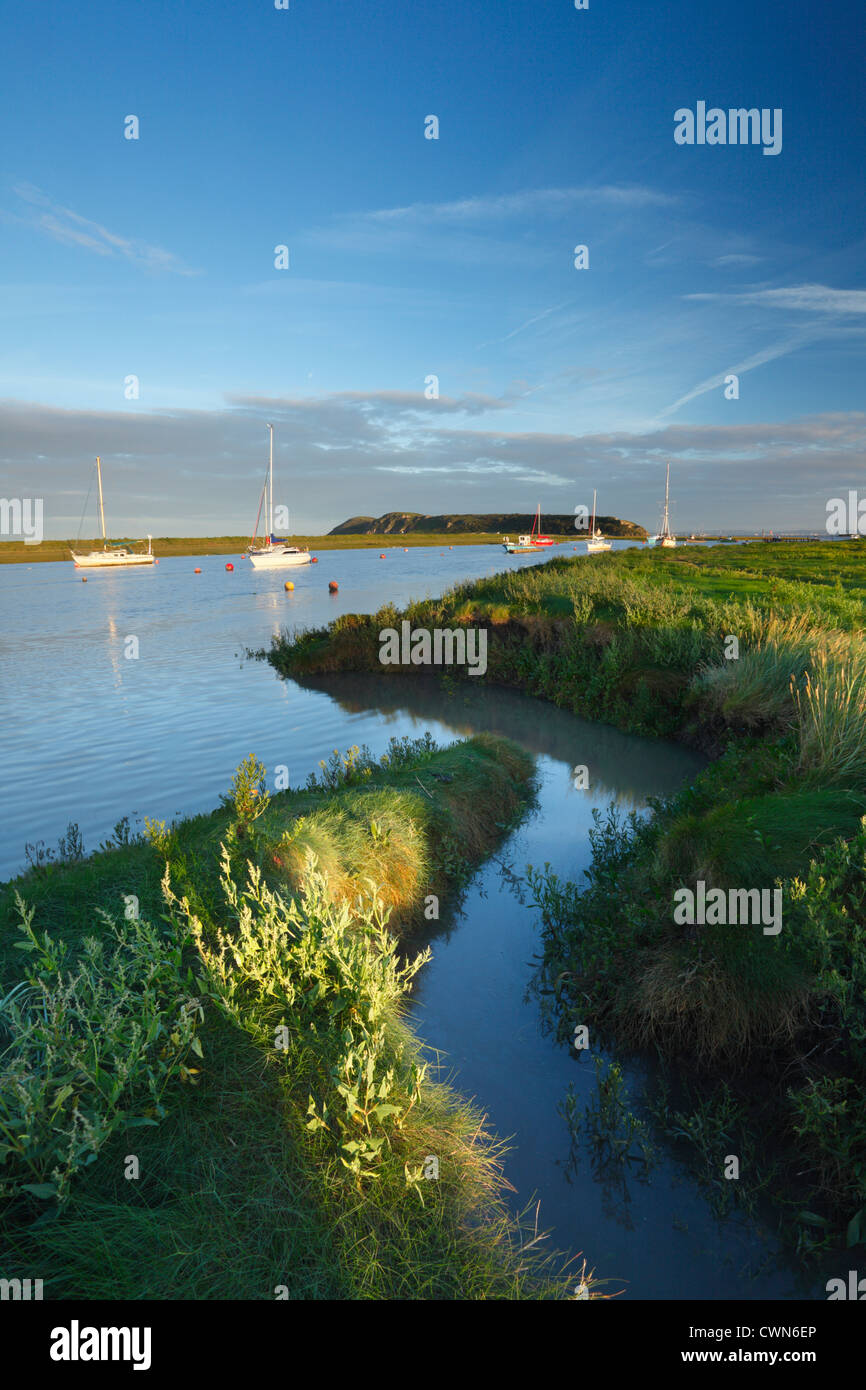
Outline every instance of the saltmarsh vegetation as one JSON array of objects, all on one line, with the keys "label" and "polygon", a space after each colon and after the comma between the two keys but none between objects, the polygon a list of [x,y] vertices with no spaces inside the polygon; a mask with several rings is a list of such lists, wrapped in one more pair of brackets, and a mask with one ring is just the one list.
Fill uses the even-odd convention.
[{"label": "saltmarsh vegetation", "polygon": [[333,757],[304,789],[271,795],[262,765],[250,756],[238,769],[220,810],[169,826],[152,821],[140,840],[121,830],[97,855],[42,856],[0,896],[0,1208],[3,1276],[42,1277],[47,1298],[540,1298],[569,1296],[571,1284],[542,1253],[535,1231],[512,1216],[503,1196],[500,1144],[486,1133],[482,1117],[438,1079],[403,1016],[403,1002],[426,953],[400,946],[399,935],[430,921],[430,903],[459,899],[461,879],[520,816],[532,794],[533,760],[503,740],[481,737],[440,750],[427,738],[395,741],[379,761],[360,748]]},{"label": "saltmarsh vegetation", "polygon": [[[296,675],[378,668],[378,633],[407,617],[415,628],[481,623],[488,628],[488,679],[520,688],[579,714],[642,734],[685,739],[713,759],[691,787],[652,805],[649,817],[599,816],[593,836],[593,863],[581,884],[560,880],[547,869],[529,874],[544,933],[543,980],[561,1003],[563,1038],[578,1018],[623,1045],[650,1046],[691,1071],[695,1098],[691,1120],[680,1111],[672,1133],[704,1133],[712,1089],[730,1084],[719,1134],[736,1135],[751,1154],[754,1133],[774,1139],[758,1145],[738,1185],[744,1192],[766,1187],[781,1203],[785,1229],[804,1252],[866,1237],[866,799],[866,543],[829,543],[624,552],[547,564],[496,575],[396,612],[391,605],[372,617],[345,615],[325,630],[276,639],[269,657],[278,670]],[[687,926],[673,923],[674,892],[699,881],[721,888],[782,888],[783,930],[772,937],[756,926]]]}]

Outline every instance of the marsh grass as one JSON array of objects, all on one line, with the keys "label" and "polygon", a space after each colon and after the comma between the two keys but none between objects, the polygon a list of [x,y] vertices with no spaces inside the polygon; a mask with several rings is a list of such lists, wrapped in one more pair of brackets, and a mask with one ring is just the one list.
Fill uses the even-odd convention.
[{"label": "marsh grass", "polygon": [[800,750],[799,770],[812,783],[832,783],[866,789],[866,653],[861,646],[845,653],[820,651],[812,665],[801,690],[795,691]]},{"label": "marsh grass", "polygon": [[[169,922],[158,952],[160,971],[173,959],[203,1004],[194,1090],[170,1075],[151,1124],[131,1130],[122,1122],[103,1133],[90,1162],[71,1173],[65,1200],[52,1219],[32,1222],[52,1200],[27,1191],[1,1213],[5,1278],[39,1269],[47,1298],[274,1299],[283,1288],[289,1298],[559,1298],[568,1296],[569,1278],[528,1212],[515,1218],[501,1174],[502,1145],[488,1133],[481,1115],[449,1089],[400,1016],[398,965],[386,893],[409,913],[426,877],[449,890],[456,843],[465,861],[488,853],[531,797],[533,760],[511,745],[486,737],[438,751],[428,738],[414,749],[402,741],[363,780],[275,795],[241,841],[232,840],[237,804],[178,824],[136,844],[121,841],[90,858],[28,874],[0,895],[0,996],[15,1033],[41,988],[24,972],[15,944],[15,888],[28,900],[34,929],[48,921],[71,974],[89,967],[89,937],[110,938],[100,913],[117,910],[130,891],[141,899],[141,922],[122,930],[150,934],[149,922]],[[126,989],[130,1018],[147,1021],[142,982],[130,966],[101,973]],[[295,866],[276,868],[270,859],[300,816],[306,853]],[[33,1055],[48,1117],[56,1106],[60,1081]],[[329,846],[340,874],[333,884],[313,859],[315,843]],[[93,1045],[112,1056],[105,1008],[90,1025]],[[253,902],[241,900],[239,867],[254,874]],[[387,874],[398,831],[405,851],[392,884]],[[140,1159],[140,1180],[126,1181],[123,1168],[130,1152]],[[430,1154],[439,1158],[439,1181],[419,1177]],[[126,946],[141,968],[152,969],[130,936]],[[286,1020],[286,1047],[277,1049],[273,1029]],[[371,877],[369,850],[384,846]],[[591,1275],[585,1275],[590,1297],[598,1296]],[[237,936],[245,909],[249,932]]]},{"label": "marsh grass", "polygon": [[[644,826],[609,815],[592,833],[593,865],[579,884],[531,869],[527,878],[541,916],[544,950],[540,979],[566,1020],[576,1005],[613,1039],[654,1049],[733,1082],[757,1067],[759,1110],[789,1146],[783,1185],[792,1192],[802,1180],[797,1155],[806,1149],[814,1189],[807,1204],[826,1224],[822,1241],[848,1227],[866,1207],[866,1162],[850,1087],[866,1087],[866,1022],[853,1000],[866,994],[862,936],[866,923],[861,868],[843,858],[857,846],[866,789],[866,542],[642,551],[633,550],[503,572],[410,607],[415,624],[482,623],[488,628],[488,681],[517,687],[586,718],[603,720],[639,734],[682,737],[716,759],[691,787],[653,806]],[[756,928],[678,928],[671,917],[674,890],[701,878],[710,887],[782,887],[784,924],[778,939]],[[303,638],[276,642],[270,658],[279,671],[375,669],[375,620],[356,618]],[[844,1151],[851,1180],[845,1185],[832,1156]],[[737,658],[727,659],[732,635],[740,645]],[[801,1225],[795,1239],[813,1249]]]}]

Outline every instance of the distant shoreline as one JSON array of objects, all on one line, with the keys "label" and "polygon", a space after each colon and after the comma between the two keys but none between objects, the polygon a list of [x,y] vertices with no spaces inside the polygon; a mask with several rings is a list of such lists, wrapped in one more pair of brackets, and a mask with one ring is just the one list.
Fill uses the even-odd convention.
[{"label": "distant shoreline", "polygon": [[[409,548],[420,546],[446,546],[501,542],[500,536],[470,534],[442,536],[418,534],[409,536],[358,535],[336,536],[291,536],[286,538],[291,544],[318,550]],[[249,547],[249,537],[217,537],[213,538],[153,538],[153,552],[159,559],[174,556],[204,556],[218,554],[233,554],[239,557]],[[81,552],[101,548],[101,539],[68,542],[47,540],[38,545],[10,542],[0,544],[0,563],[22,563],[71,561],[70,546]],[[140,545],[142,541],[119,537],[119,541],[132,546]]]},{"label": "distant shoreline", "polygon": [[[478,544],[502,545],[503,535],[492,533],[457,533],[433,534],[416,532],[403,535],[359,534],[312,536],[289,536],[289,543],[317,551],[368,549],[372,550],[405,549],[423,547],[445,549]],[[70,546],[82,551],[101,548],[101,539],[89,539],[80,541],[62,541],[46,540],[37,545],[28,545],[21,542],[0,542],[0,564],[27,564],[50,562],[71,562]],[[161,559],[175,556],[242,555],[250,545],[248,537],[219,537],[215,538],[153,538],[153,554]],[[579,543],[585,540],[585,533],[575,532],[571,535],[553,535],[555,547]],[[141,540],[118,537],[117,541],[133,546],[141,544]],[[711,543],[723,537],[707,536],[693,543]],[[755,540],[755,536],[747,537],[734,535],[733,539]]]},{"label": "distant shoreline", "polygon": [[[289,543],[317,551],[367,549],[380,550],[424,547],[445,549],[470,544],[502,544],[502,535],[490,533],[453,533],[440,535],[417,532],[404,535],[360,534],[287,537]],[[153,552],[159,559],[174,556],[204,556],[218,554],[241,555],[249,546],[249,537],[219,537],[215,538],[153,538]],[[101,539],[69,542],[46,540],[37,545],[28,545],[21,542],[5,542],[0,545],[0,563],[71,562],[70,545],[81,551],[101,548]],[[575,532],[573,536],[554,537],[561,544],[581,541],[584,536]],[[116,539],[132,546],[141,542],[120,537]]]}]

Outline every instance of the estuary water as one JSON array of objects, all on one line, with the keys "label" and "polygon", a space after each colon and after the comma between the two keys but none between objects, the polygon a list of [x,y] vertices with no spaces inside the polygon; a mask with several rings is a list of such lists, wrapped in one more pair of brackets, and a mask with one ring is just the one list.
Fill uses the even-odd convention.
[{"label": "estuary water", "polygon": [[[126,816],[137,830],[145,815],[167,821],[213,808],[242,758],[252,751],[271,771],[282,763],[297,786],[335,749],[362,743],[381,754],[392,735],[431,733],[440,743],[485,730],[509,736],[536,755],[541,783],[537,808],[471,881],[459,910],[430,927],[433,958],[417,979],[411,1006],[418,1032],[499,1135],[512,1138],[504,1169],[518,1210],[539,1202],[538,1221],[556,1249],[579,1254],[628,1299],[822,1297],[823,1283],[802,1278],[761,1219],[716,1219],[707,1198],[662,1141],[649,1171],[616,1175],[599,1169],[571,1138],[560,1108],[570,1086],[580,1114],[595,1092],[594,1047],[580,1058],[553,1040],[532,984],[539,944],[536,915],[520,882],[528,862],[576,878],[589,863],[593,807],[635,810],[693,777],[702,762],[688,750],[587,723],[516,693],[463,682],[448,696],[435,684],[400,677],[346,676],[300,685],[279,679],[268,664],[243,657],[283,628],[320,626],[343,611],[370,612],[516,565],[545,563],[549,556],[506,557],[496,546],[460,546],[453,550],[319,551],[319,564],[289,573],[296,589],[287,595],[283,575],[254,571],[239,557],[173,557],[146,571],[90,573],[86,585],[71,564],[0,565],[2,744],[6,808],[0,841],[0,876],[8,877],[25,867],[25,842],[54,844],[72,820],[90,851]],[[646,1068],[631,1061],[623,1069],[633,1108],[640,1114]],[[590,767],[590,788],[576,790],[572,770],[580,763]]]}]

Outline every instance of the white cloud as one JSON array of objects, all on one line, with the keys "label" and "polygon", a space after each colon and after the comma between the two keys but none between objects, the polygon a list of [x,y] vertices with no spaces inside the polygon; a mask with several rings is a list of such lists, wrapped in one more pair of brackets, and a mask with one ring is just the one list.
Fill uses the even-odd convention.
[{"label": "white cloud", "polygon": [[44,233],[61,244],[78,246],[100,256],[123,258],[144,269],[190,276],[200,273],[187,267],[171,252],[136,239],[121,236],[67,208],[53,204],[41,190],[30,184],[19,184],[13,190],[21,200],[32,208],[44,210],[23,215],[7,214],[13,220],[22,222]]},{"label": "white cloud", "polygon": [[540,500],[543,511],[566,510],[591,501],[592,488],[598,486],[604,511],[655,527],[664,484],[664,460],[671,459],[675,524],[690,527],[823,527],[826,500],[862,483],[862,460],[866,444],[866,412],[836,412],[784,421],[707,425],[670,424],[645,430],[575,434],[447,426],[432,413],[419,414],[412,393],[341,393],[300,400],[266,400],[238,396],[227,408],[209,410],[81,411],[0,400],[0,424],[7,492],[45,498],[46,535],[73,535],[86,493],[90,455],[99,451],[111,482],[112,522],[118,534],[239,534],[251,527],[267,462],[267,420],[276,424],[277,501],[290,506],[293,525],[301,534],[329,528],[353,514],[379,515],[387,511],[528,511]]},{"label": "white cloud", "polygon": [[639,185],[599,185],[595,186],[527,190],[511,194],[491,195],[441,203],[420,202],[401,207],[381,209],[355,215],[376,222],[443,222],[459,224],[558,214],[581,202],[625,208],[652,206],[671,206],[678,201],[676,197]]},{"label": "white cloud", "polygon": [[791,310],[814,312],[840,316],[866,314],[866,290],[838,290],[823,285],[805,284],[797,286],[749,291],[737,294],[697,293],[686,295],[685,299],[708,301],[713,300]]}]

